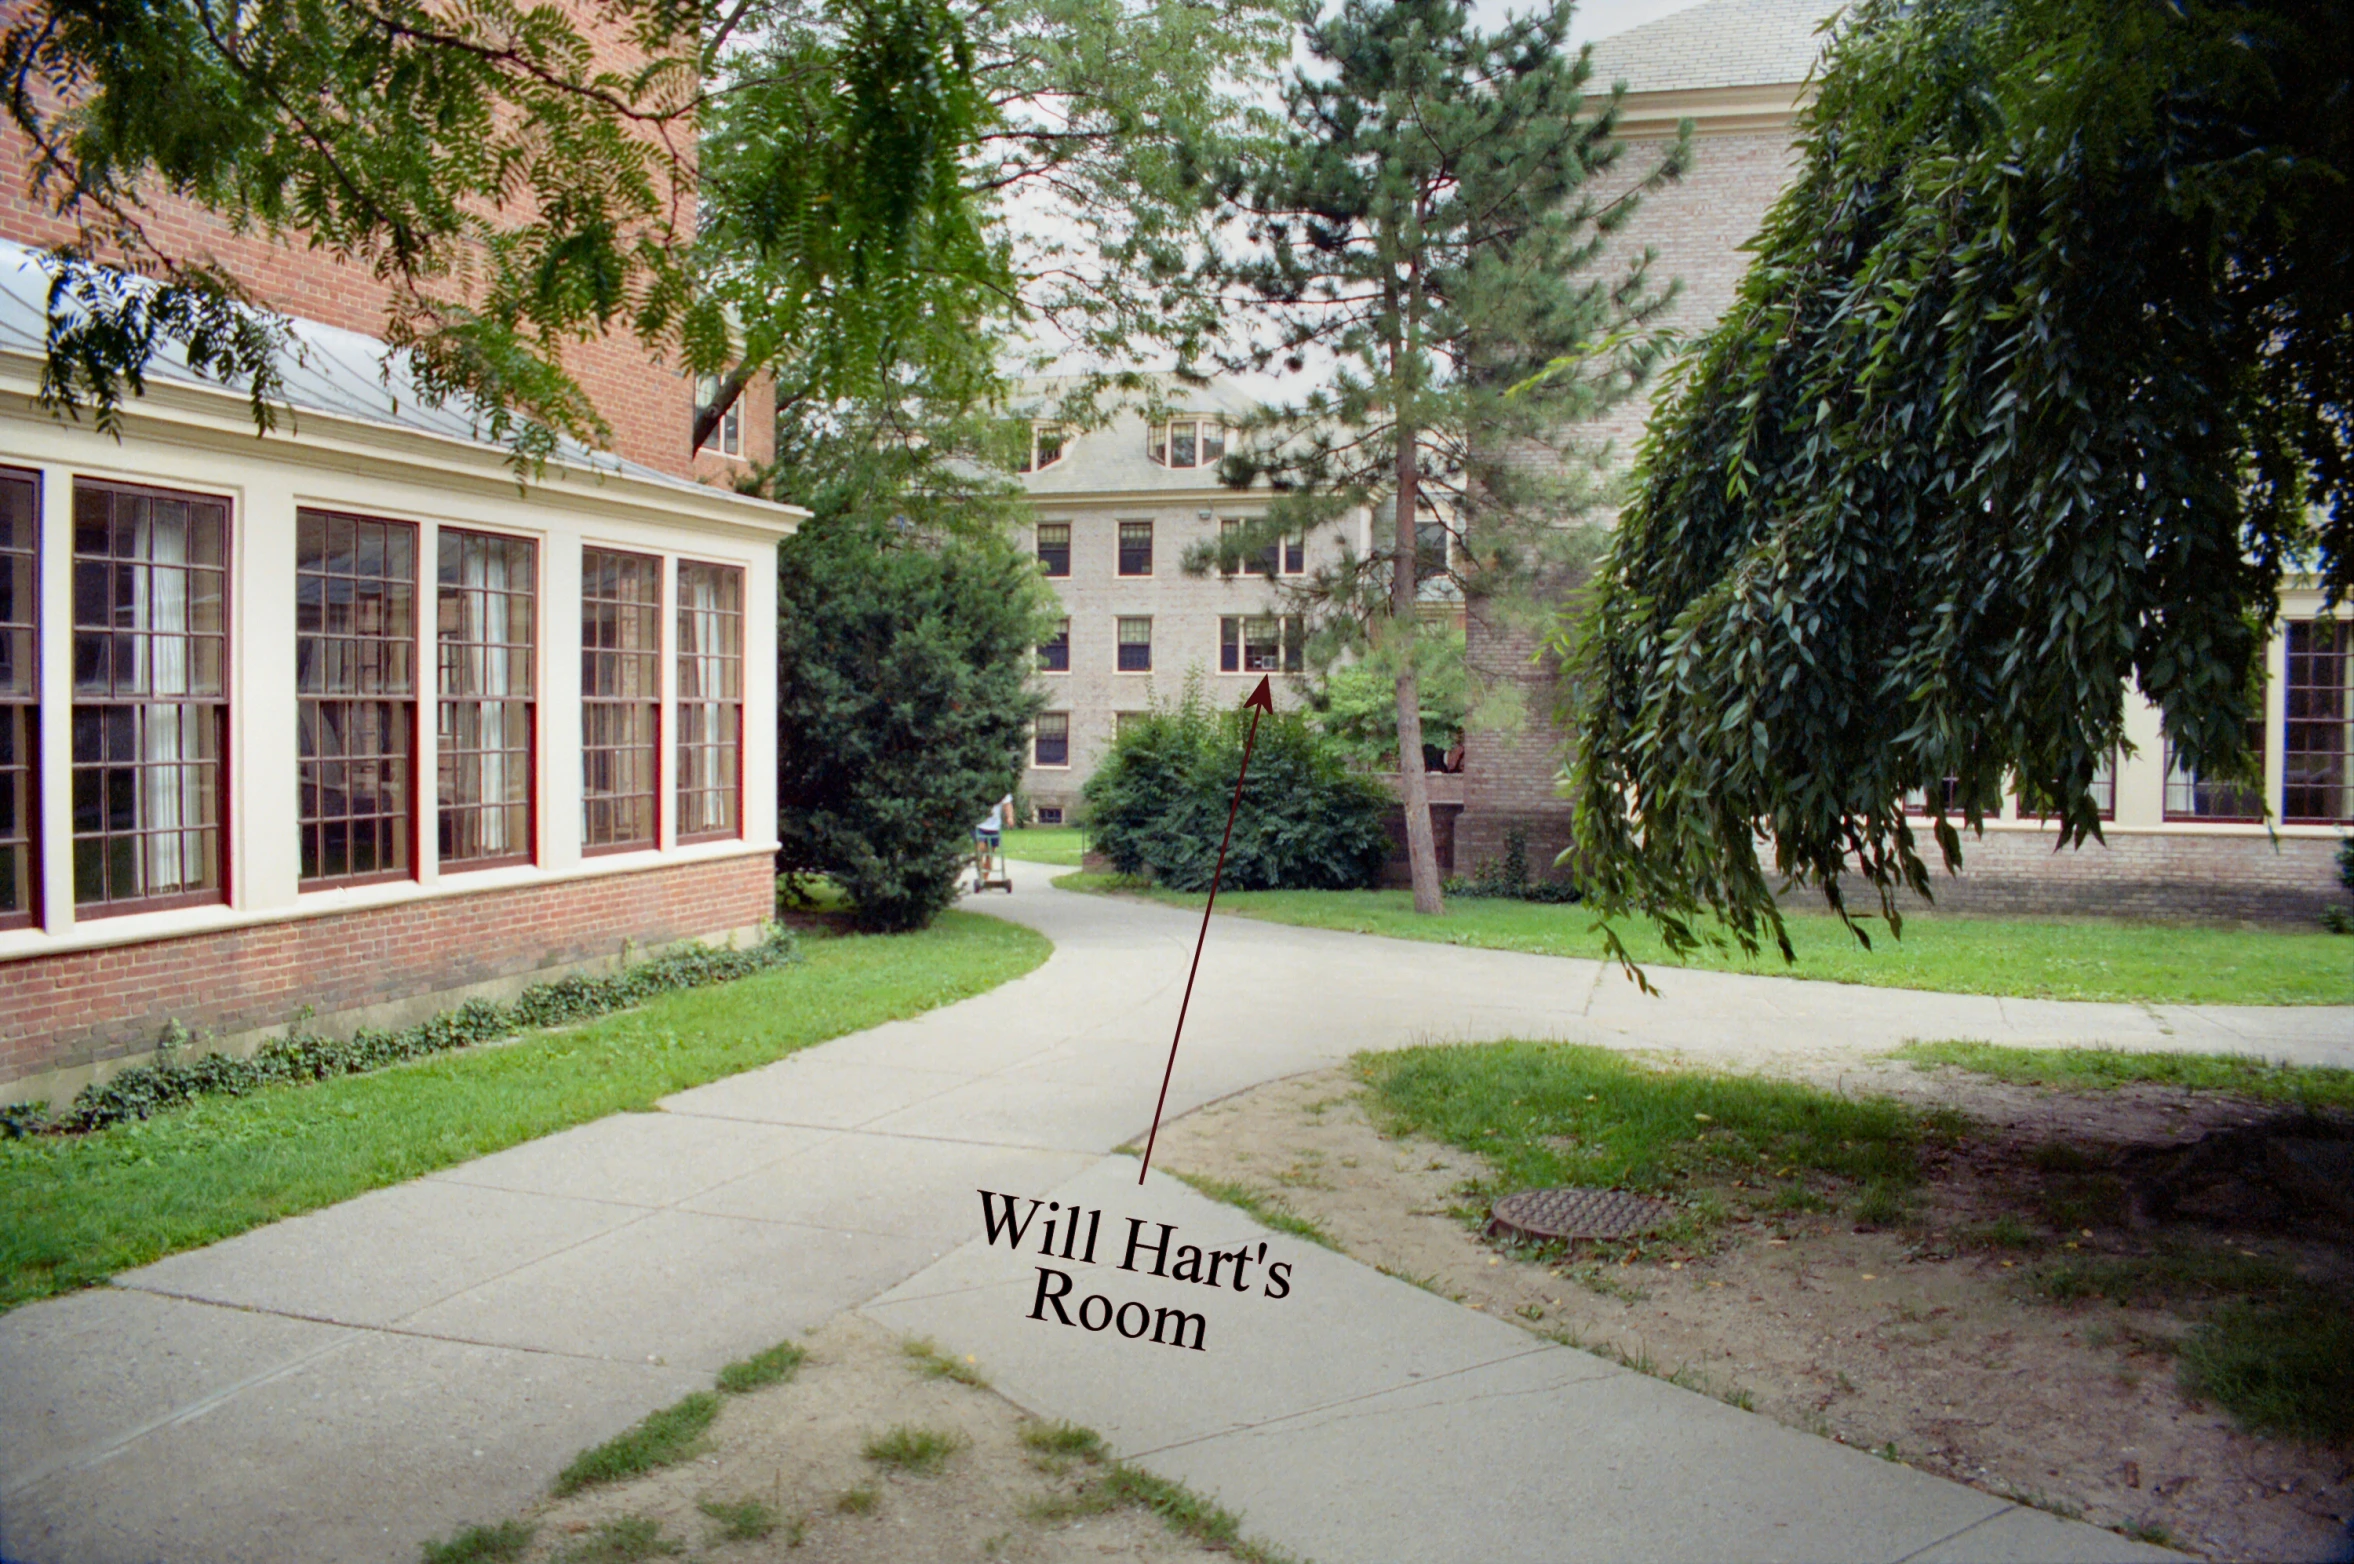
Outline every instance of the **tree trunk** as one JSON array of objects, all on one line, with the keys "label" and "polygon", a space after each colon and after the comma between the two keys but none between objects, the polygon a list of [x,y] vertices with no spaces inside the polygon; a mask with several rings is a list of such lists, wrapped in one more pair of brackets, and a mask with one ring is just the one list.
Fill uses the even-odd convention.
[{"label": "tree trunk", "polygon": [[1416,912],[1436,915],[1444,911],[1430,813],[1419,708],[1418,675],[1413,658],[1418,634],[1417,431],[1402,418],[1397,427],[1395,553],[1390,609],[1402,642],[1404,660],[1395,685],[1402,804]]}]

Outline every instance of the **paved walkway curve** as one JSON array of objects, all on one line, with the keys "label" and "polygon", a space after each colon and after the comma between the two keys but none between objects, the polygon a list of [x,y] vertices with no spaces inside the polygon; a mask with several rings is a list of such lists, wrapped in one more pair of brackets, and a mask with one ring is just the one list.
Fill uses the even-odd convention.
[{"label": "paved walkway curve", "polygon": [[[1226,1497],[1256,1533],[1330,1563],[1415,1558],[2130,1556],[2135,1546],[1862,1456],[1557,1347],[1256,1227],[1107,1151],[1146,1129],[1197,919],[1178,910],[1051,891],[1045,867],[1020,865],[1017,894],[980,905],[1048,933],[1057,951],[1038,971],[959,1005],[864,1032],[666,1100],[663,1112],[619,1115],[126,1273],[114,1285],[0,1315],[0,1556],[25,1563],[414,1560],[420,1540],[527,1505],[572,1454],[695,1388],[720,1365],[851,1308],[977,1354],[1017,1402],[1100,1427],[1120,1451]],[[1880,1049],[1912,1036],[2241,1050],[2311,1062],[2354,1063],[2354,1012],[2047,1004],[1703,974],[1654,974],[1666,996],[1647,1000],[1597,964],[1223,920],[1212,930],[1169,1112],[1376,1046],[1515,1035],[1677,1048],[1695,1056]],[[977,1187],[1063,1199],[1238,1244],[1263,1239],[1296,1266],[1293,1300],[1217,1296],[1216,1351],[1178,1353],[1026,1319],[1035,1260],[977,1246]],[[1100,1264],[1081,1281],[1157,1286]]]}]

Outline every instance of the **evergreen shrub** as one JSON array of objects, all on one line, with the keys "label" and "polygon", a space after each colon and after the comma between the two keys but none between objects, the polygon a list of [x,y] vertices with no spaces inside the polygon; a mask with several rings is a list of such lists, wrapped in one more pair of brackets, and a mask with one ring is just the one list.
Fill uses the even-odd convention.
[{"label": "evergreen shrub", "polygon": [[[1103,853],[1114,869],[1180,891],[1207,890],[1216,867],[1251,716],[1245,711],[1214,711],[1206,704],[1198,682],[1189,680],[1182,700],[1128,723],[1084,789],[1092,850]],[[1274,712],[1262,718],[1237,811],[1222,886],[1234,889],[1353,889],[1376,884],[1389,849],[1381,818],[1392,802],[1381,784],[1349,767],[1340,747],[1296,713]]]}]

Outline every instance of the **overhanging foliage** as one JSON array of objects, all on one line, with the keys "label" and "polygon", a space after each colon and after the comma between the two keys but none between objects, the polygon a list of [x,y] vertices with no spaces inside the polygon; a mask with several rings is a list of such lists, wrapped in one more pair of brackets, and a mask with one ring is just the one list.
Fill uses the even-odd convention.
[{"label": "overhanging foliage", "polygon": [[[2182,763],[2219,777],[2253,766],[2246,740],[2282,568],[2306,562],[2337,596],[2350,572],[2349,452],[2354,449],[2353,19],[2334,0],[1868,0],[1829,50],[1795,182],[1768,216],[1737,299],[1655,415],[1596,606],[1562,637],[1578,679],[1572,771],[1580,875],[1606,910],[1650,915],[1678,947],[1707,908],[1747,946],[1783,937],[1769,873],[1820,889],[1844,916],[1843,875],[1861,876],[1893,928],[1899,889],[1932,890],[1901,798],[1918,788],[1974,829],[2014,786],[2025,810],[2056,819],[2069,846],[2099,832],[2093,771],[2119,744],[2127,679],[2159,707]],[[1962,861],[1956,822],[1939,808],[1933,827],[1948,868]]]}]

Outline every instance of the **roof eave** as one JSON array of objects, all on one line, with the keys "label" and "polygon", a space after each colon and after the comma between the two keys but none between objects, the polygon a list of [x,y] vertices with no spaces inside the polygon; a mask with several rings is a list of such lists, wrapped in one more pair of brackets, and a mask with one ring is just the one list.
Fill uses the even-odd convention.
[{"label": "roof eave", "polygon": [[1689,118],[1701,134],[1722,134],[1749,131],[1788,131],[1815,91],[1811,82],[1788,82],[1627,93],[1620,101],[1619,135],[1629,140],[1663,139],[1673,135],[1679,122]]},{"label": "roof eave", "polygon": [[[503,447],[399,425],[318,410],[280,407],[278,430],[258,437],[247,397],[236,390],[158,377],[149,379],[144,394],[122,405],[124,425],[139,436],[207,449],[251,451],[259,439],[277,459],[466,490],[502,489],[583,509],[645,518],[651,513],[671,522],[776,538],[792,534],[808,510],[685,480],[659,482],[624,471],[606,471],[551,457],[535,476],[520,473]],[[0,347],[0,396],[25,398],[17,417],[50,418],[36,403],[44,363],[39,355]]]}]

